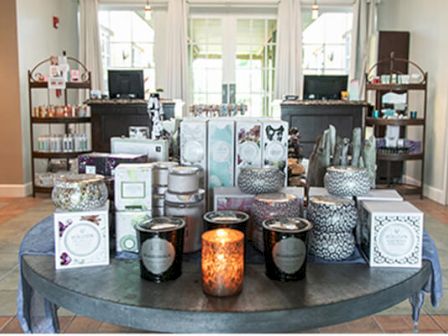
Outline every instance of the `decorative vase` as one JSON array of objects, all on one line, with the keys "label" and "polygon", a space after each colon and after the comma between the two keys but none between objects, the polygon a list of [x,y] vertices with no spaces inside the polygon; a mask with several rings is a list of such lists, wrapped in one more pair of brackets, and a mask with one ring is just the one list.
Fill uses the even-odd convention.
[{"label": "decorative vase", "polygon": [[357,224],[358,218],[358,213],[353,200],[349,199],[338,198],[331,196],[316,196],[311,197],[307,208],[307,217],[314,225],[315,230],[328,233],[340,233],[351,232]]},{"label": "decorative vase", "polygon": [[348,167],[338,166],[332,166],[327,168],[327,172],[324,178],[324,186],[331,195],[343,197],[361,196],[367,194],[370,189],[371,183],[367,169],[347,166]]},{"label": "decorative vase", "polygon": [[355,249],[355,242],[354,237],[352,233],[328,233],[316,231],[312,231],[310,242],[309,250],[310,248],[310,253],[325,260],[330,261],[338,261],[346,259],[354,253]]},{"label": "decorative vase", "polygon": [[285,174],[277,168],[271,167],[267,167],[263,168],[242,168],[240,173],[238,177],[238,185],[240,189],[243,193],[249,194],[253,194],[274,193],[280,190],[284,186],[285,180]]}]

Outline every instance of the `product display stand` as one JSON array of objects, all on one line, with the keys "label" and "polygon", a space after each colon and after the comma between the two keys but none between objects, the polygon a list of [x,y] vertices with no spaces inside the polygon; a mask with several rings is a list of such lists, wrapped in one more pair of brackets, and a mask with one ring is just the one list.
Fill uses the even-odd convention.
[{"label": "product display stand", "polygon": [[[36,151],[36,147],[34,139],[34,126],[39,125],[46,124],[50,126],[55,124],[64,125],[65,134],[69,134],[69,126],[75,124],[84,124],[92,122],[90,117],[37,117],[33,115],[33,90],[38,89],[48,89],[47,102],[50,105],[50,91],[48,82],[39,71],[46,66],[50,66],[51,57],[38,63],[33,69],[28,71],[29,104],[30,126],[31,163],[32,171],[32,194],[34,197],[36,193],[51,193],[52,187],[37,186],[35,180],[35,164],[34,160],[39,159],[47,159],[49,161],[53,159],[66,159],[66,170],[70,169],[69,160],[78,157],[78,155],[90,152],[91,151],[73,152],[46,152]],[[68,103],[68,90],[91,90],[91,74],[81,62],[72,57],[67,57],[67,61],[75,65],[80,74],[79,81],[66,82],[66,87],[60,91],[66,107]]]},{"label": "product display stand", "polygon": [[[391,165],[392,162],[403,162],[412,160],[421,162],[420,186],[402,184],[392,185],[403,194],[419,194],[423,198],[425,148],[426,132],[427,100],[427,96],[428,74],[421,69],[416,63],[405,59],[397,58],[392,54],[389,59],[382,60],[372,66],[366,74],[366,102],[368,99],[368,92],[375,92],[375,102],[374,106],[375,110],[381,111],[382,105],[382,96],[387,93],[391,92],[398,93],[408,93],[415,91],[419,91],[423,92],[423,113],[415,118],[396,119],[376,118],[371,115],[366,118],[366,125],[375,127],[375,136],[382,134],[387,126],[400,126],[400,131],[406,138],[407,127],[414,126],[422,127],[421,150],[416,153],[385,153],[377,152],[377,161],[382,161],[386,163],[387,176],[386,187],[390,188],[392,184],[391,179],[392,172]],[[374,82],[371,80],[375,75],[375,71],[379,65],[389,64],[390,72],[385,76],[390,76],[390,83]],[[417,70],[419,78],[417,82],[411,82],[412,76],[395,71],[394,63],[406,63],[408,67],[411,66]],[[400,82],[397,80],[393,81],[392,78],[398,78],[403,75],[408,77],[406,83]],[[408,104],[409,100],[409,93],[406,97]]]}]

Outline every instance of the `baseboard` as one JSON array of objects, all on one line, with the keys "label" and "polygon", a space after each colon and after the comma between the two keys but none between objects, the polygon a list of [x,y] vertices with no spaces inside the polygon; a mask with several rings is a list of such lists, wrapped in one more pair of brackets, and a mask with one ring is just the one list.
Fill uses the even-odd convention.
[{"label": "baseboard", "polygon": [[[423,195],[434,201],[443,205],[447,204],[446,203],[445,194],[443,190],[442,189],[438,189],[432,186],[425,184],[423,187]],[[403,182],[409,184],[420,186],[421,184],[420,180],[418,180],[410,176],[404,174],[403,178]]]},{"label": "baseboard", "polygon": [[30,181],[29,183],[23,184],[0,184],[0,197],[4,197],[17,198],[24,197],[28,196],[32,194],[32,185]]}]

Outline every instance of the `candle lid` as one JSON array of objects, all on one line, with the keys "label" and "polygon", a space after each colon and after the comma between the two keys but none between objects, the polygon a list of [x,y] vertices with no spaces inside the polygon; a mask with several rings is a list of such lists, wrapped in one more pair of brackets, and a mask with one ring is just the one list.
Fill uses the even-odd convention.
[{"label": "candle lid", "polygon": [[158,217],[149,220],[137,225],[136,228],[138,231],[145,232],[150,232],[154,233],[161,232],[172,231],[177,230],[182,228],[186,225],[184,220],[180,218],[172,217]]},{"label": "candle lid", "polygon": [[175,167],[170,167],[169,170],[170,174],[177,175],[194,175],[198,173],[199,169],[198,167],[192,166],[173,166]]},{"label": "candle lid", "polygon": [[260,194],[255,197],[256,200],[261,202],[270,203],[268,204],[277,203],[282,203],[291,201],[297,198],[293,195],[292,194],[280,193],[267,193],[265,194]]},{"label": "candle lid", "polygon": [[340,198],[332,196],[314,196],[310,198],[310,204],[313,205],[317,205],[336,206],[347,206],[354,205],[354,200],[347,198]]},{"label": "candle lid", "polygon": [[204,220],[214,223],[219,224],[239,224],[244,222],[248,220],[249,219],[249,215],[240,211],[224,210],[222,211],[214,211],[208,212],[203,216]]},{"label": "candle lid", "polygon": [[100,175],[92,174],[62,174],[64,175],[60,175],[55,178],[55,185],[58,185],[66,187],[76,187],[83,184],[96,183],[104,181],[104,176]]},{"label": "candle lid", "polygon": [[354,173],[366,171],[366,170],[367,169],[363,168],[348,166],[331,166],[327,168],[327,172],[344,173]]},{"label": "candle lid", "polygon": [[284,233],[296,233],[305,232],[311,230],[313,226],[309,221],[303,218],[297,217],[286,217],[282,218],[276,218],[270,219],[263,221],[263,228],[273,231]]},{"label": "candle lid", "polygon": [[179,166],[178,165],[178,163],[173,161],[166,161],[162,162],[156,162],[154,168],[157,170],[167,170],[173,167]]}]

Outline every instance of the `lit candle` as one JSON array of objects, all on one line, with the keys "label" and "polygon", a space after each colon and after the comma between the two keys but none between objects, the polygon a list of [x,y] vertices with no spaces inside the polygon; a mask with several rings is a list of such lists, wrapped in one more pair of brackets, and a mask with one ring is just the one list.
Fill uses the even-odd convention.
[{"label": "lit candle", "polygon": [[230,229],[218,229],[205,232],[202,236],[202,282],[204,293],[215,296],[229,296],[238,294],[242,289],[243,285],[244,271],[244,234],[238,230]]}]

